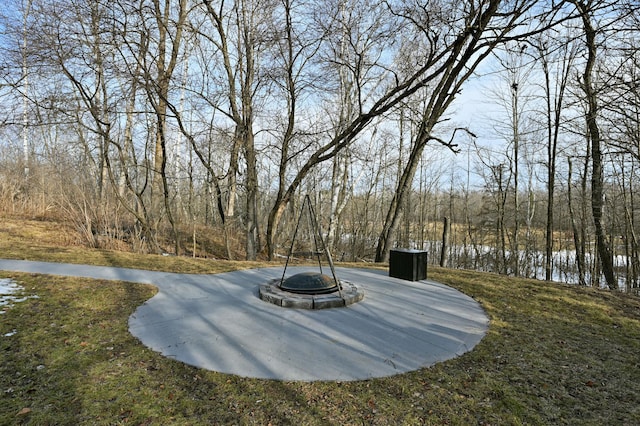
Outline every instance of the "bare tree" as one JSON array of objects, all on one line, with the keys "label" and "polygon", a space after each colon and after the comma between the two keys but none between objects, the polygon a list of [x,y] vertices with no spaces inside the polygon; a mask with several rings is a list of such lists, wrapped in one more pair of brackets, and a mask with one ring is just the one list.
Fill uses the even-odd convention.
[{"label": "bare tree", "polygon": [[29,124],[29,117],[28,108],[29,102],[27,93],[29,85],[28,66],[28,29],[29,16],[32,4],[32,0],[27,0],[23,2],[23,11],[22,44],[21,48],[22,62],[23,103],[23,120],[22,139],[23,149],[24,171],[25,179],[28,179],[29,175],[29,138],[28,134]]},{"label": "bare tree", "polygon": [[0,95],[3,99],[4,109],[0,117],[0,126],[20,127],[21,159],[19,166],[22,170],[22,180],[19,185],[21,193],[26,194],[29,189],[29,167],[32,150],[30,136],[33,125],[33,102],[31,74],[36,69],[31,67],[32,50],[29,37],[34,19],[32,11],[33,0],[15,0],[4,5],[0,17]]},{"label": "bare tree", "polygon": [[[497,102],[507,114],[508,119],[494,119],[494,128],[501,137],[507,142],[509,172],[508,187],[504,189],[512,193],[513,218],[508,225],[512,231],[508,234],[511,245],[509,260],[511,272],[517,276],[521,273],[521,261],[522,246],[520,238],[520,232],[522,217],[521,200],[521,178],[523,174],[521,167],[524,163],[531,164],[526,157],[527,148],[526,141],[531,129],[526,128],[526,120],[530,112],[531,94],[530,78],[533,70],[532,65],[534,56],[527,52],[529,45],[525,42],[507,43],[503,48],[496,52],[502,78],[493,94]],[[528,241],[525,245],[525,255],[529,250]]]},{"label": "bare tree", "polygon": [[[110,98],[103,52],[103,23],[104,9],[97,1],[76,1],[66,5],[39,3],[34,6],[36,32],[30,33],[30,42],[34,50],[32,54],[38,61],[51,81],[60,82],[60,86],[46,85],[46,90],[38,94],[41,111],[55,111],[60,119],[74,120],[70,130],[77,134],[81,143],[85,168],[94,175],[95,186],[82,191],[83,197],[71,196],[63,207],[69,212],[76,210],[81,211],[79,223],[90,242],[94,243],[93,234],[100,207],[104,202],[106,193],[109,140],[111,132]],[[85,205],[72,205],[76,200]],[[59,76],[63,76],[66,82],[60,81]],[[56,127],[54,123],[48,122],[49,126]],[[56,24],[51,23],[53,16]]]},{"label": "bare tree", "polygon": [[[98,198],[91,203],[96,210],[106,206],[107,184],[118,201],[135,219],[141,230],[143,245],[156,252],[160,250],[157,238],[158,225],[161,219],[160,208],[149,200],[149,182],[154,178],[148,171],[155,170],[148,155],[149,151],[154,152],[146,142],[142,148],[142,155],[136,152],[136,145],[133,139],[134,116],[138,90],[145,89],[152,104],[161,108],[154,111],[157,119],[155,146],[162,153],[167,113],[160,100],[167,98],[167,76],[161,65],[157,68],[164,77],[153,78],[150,68],[157,65],[151,57],[150,31],[133,31],[131,23],[141,24],[144,20],[141,9],[124,2],[112,2],[109,9],[97,0],[77,0],[63,5],[53,2],[40,4],[38,30],[32,36],[38,59],[49,73],[63,75],[68,83],[64,88],[68,97],[55,93],[46,101],[66,119],[73,120],[86,156],[94,165]],[[164,195],[164,208],[169,209],[169,191],[164,172],[155,181]],[[173,222],[174,243],[178,241]],[[124,131],[120,132],[121,122],[125,122]],[[92,145],[94,138],[97,145],[95,149]],[[122,118],[121,105],[125,113]],[[51,90],[61,90],[54,86]]]},{"label": "bare tree", "polygon": [[623,243],[626,262],[626,290],[637,287],[640,273],[640,266],[637,218],[635,214],[637,199],[636,195],[637,169],[640,162],[640,89],[638,82],[640,78],[640,54],[638,29],[640,18],[637,13],[637,2],[629,1],[621,4],[617,14],[621,23],[611,30],[611,50],[613,58],[605,63],[602,70],[607,82],[607,90],[601,94],[602,116],[608,137],[607,143],[611,148],[611,168],[623,200],[622,213],[615,216],[619,219],[623,217]]},{"label": "bare tree", "polygon": [[[244,155],[246,177],[245,181],[246,199],[245,209],[246,251],[246,259],[255,260],[259,246],[257,207],[258,188],[257,153],[255,144],[254,117],[255,98],[260,83],[258,72],[260,51],[267,40],[261,35],[269,25],[265,20],[273,7],[273,2],[256,0],[241,0],[226,11],[222,2],[217,10],[211,1],[205,1],[206,10],[216,34],[216,39],[210,38],[216,46],[224,67],[224,79],[227,91],[228,107],[224,112],[234,124],[233,137],[229,175],[231,180],[231,193],[226,213],[232,217],[234,210],[235,181],[238,170],[238,156],[241,150]],[[230,39],[230,31],[236,34],[236,40]]]},{"label": "bare tree", "polygon": [[586,122],[588,132],[587,136],[591,143],[592,172],[591,187],[591,193],[592,213],[595,227],[597,247],[604,276],[608,287],[612,289],[618,289],[618,284],[614,272],[613,257],[603,221],[604,186],[603,165],[603,142],[598,121],[599,110],[598,103],[598,96],[594,81],[595,67],[598,56],[597,30],[594,26],[593,19],[594,8],[601,6],[599,2],[571,0],[579,12],[583,26],[585,38],[585,46],[587,50],[587,58],[582,76],[581,85],[587,105]]},{"label": "bare tree", "polygon": [[278,114],[274,111],[276,117],[280,116],[281,122],[274,131],[276,150],[277,185],[272,207],[267,214],[266,241],[267,254],[272,260],[276,252],[278,224],[291,195],[287,195],[288,178],[295,163],[309,148],[314,130],[301,123],[301,108],[305,105],[301,99],[312,89],[316,88],[317,76],[312,69],[323,38],[323,33],[309,23],[302,25],[309,18],[302,11],[308,8],[313,9],[305,1],[281,0],[282,19],[276,21],[276,26],[279,36],[271,72],[284,104],[284,113]]},{"label": "bare tree", "polygon": [[555,200],[556,179],[557,169],[558,151],[563,121],[562,112],[565,106],[567,89],[577,51],[575,44],[571,42],[569,38],[563,38],[558,48],[550,48],[551,40],[545,37],[540,37],[534,41],[533,46],[536,49],[544,78],[543,89],[545,105],[544,109],[545,117],[544,127],[546,131],[546,146],[547,156],[546,160],[547,176],[547,209],[545,233],[545,280],[550,281],[553,275],[553,243]]},{"label": "bare tree", "polygon": [[[183,36],[188,12],[187,0],[163,0],[153,0],[151,6],[155,26],[150,28],[157,37],[154,53],[145,62],[144,74],[145,78],[144,87],[155,115],[157,125],[155,138],[154,159],[154,166],[155,178],[152,186],[162,197],[165,212],[170,223],[173,235],[175,253],[180,254],[180,241],[176,222],[172,211],[170,190],[167,177],[167,152],[168,148],[167,133],[168,102],[171,83],[182,47]],[[156,194],[152,194],[152,198],[156,198]]]},{"label": "bare tree", "polygon": [[[456,149],[455,136],[460,129],[453,130],[447,140],[438,136],[436,127],[462,87],[465,81],[469,79],[482,61],[499,45],[514,38],[511,33],[523,19],[534,19],[527,14],[531,12],[534,5],[530,2],[517,2],[504,9],[500,2],[482,1],[467,4],[429,5],[429,7],[421,7],[410,2],[404,2],[402,8],[393,9],[393,13],[406,21],[413,32],[413,37],[407,47],[410,52],[409,57],[413,61],[417,60],[416,55],[422,55],[422,71],[427,77],[423,82],[423,87],[428,87],[426,105],[419,119],[419,127],[414,139],[407,163],[399,182],[378,241],[376,256],[376,261],[387,261],[392,238],[404,197],[414,178],[417,164],[427,142],[434,141],[452,149]],[[533,21],[540,22],[543,17],[539,17]]]},{"label": "bare tree", "polygon": [[585,277],[587,268],[586,269],[585,255],[584,234],[578,227],[576,218],[577,214],[574,208],[574,199],[572,190],[573,186],[572,180],[573,164],[571,157],[569,157],[568,162],[567,195],[570,221],[573,233],[574,245],[576,252],[576,262],[578,270],[578,284],[586,287],[586,281]]}]

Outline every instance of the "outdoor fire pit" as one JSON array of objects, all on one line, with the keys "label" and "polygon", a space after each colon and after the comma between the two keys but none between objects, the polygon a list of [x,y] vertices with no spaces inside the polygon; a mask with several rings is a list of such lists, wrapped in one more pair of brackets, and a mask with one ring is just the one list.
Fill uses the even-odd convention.
[{"label": "outdoor fire pit", "polygon": [[364,291],[351,282],[341,280],[339,281],[321,273],[311,272],[303,272],[284,279],[275,279],[266,284],[260,286],[259,295],[261,299],[270,303],[287,308],[310,309],[319,309],[344,307],[360,301],[364,298]]},{"label": "outdoor fire pit", "polygon": [[[341,307],[347,306],[364,299],[364,292],[354,284],[346,281],[338,280],[329,250],[325,243],[316,219],[309,195],[306,194],[294,233],[282,276],[280,279],[276,279],[260,286],[259,295],[262,300],[284,307],[306,309],[319,309]],[[289,262],[294,252],[294,246],[300,225],[306,208],[307,207],[309,231],[310,236],[309,241],[314,241],[311,254],[317,257],[319,272],[302,272],[285,278],[286,273]],[[332,277],[323,274],[321,256],[325,257],[331,271]]]}]

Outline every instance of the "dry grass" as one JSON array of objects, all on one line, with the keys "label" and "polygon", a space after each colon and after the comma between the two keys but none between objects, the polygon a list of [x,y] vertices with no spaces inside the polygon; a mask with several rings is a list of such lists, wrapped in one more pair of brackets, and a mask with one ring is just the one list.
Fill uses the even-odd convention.
[{"label": "dry grass", "polygon": [[82,239],[75,230],[63,224],[55,222],[9,218],[0,218],[0,258],[13,259],[22,259],[68,263],[77,263],[173,272],[192,273],[217,273],[240,269],[264,266],[266,262],[245,262],[231,261],[209,258],[196,258],[184,256],[168,256],[149,254],[141,254],[124,251],[97,249],[89,249],[82,243]]},{"label": "dry grass", "polygon": [[[26,294],[40,296],[15,305],[0,316],[0,424],[68,425],[102,425],[125,424],[147,425],[270,424],[475,424],[490,425],[549,424],[640,425],[640,299],[621,294],[473,272],[432,269],[429,277],[456,287],[481,302],[492,321],[487,335],[472,351],[460,357],[429,368],[388,378],[346,383],[327,382],[305,383],[247,379],[194,368],[161,356],[140,344],[127,330],[127,317],[145,300],[155,294],[153,287],[134,284],[0,272],[0,277],[10,277],[24,285]],[[146,262],[151,265],[166,259],[153,257]],[[90,261],[93,255],[89,253],[77,261]],[[47,253],[41,248],[33,247],[33,253]]]}]

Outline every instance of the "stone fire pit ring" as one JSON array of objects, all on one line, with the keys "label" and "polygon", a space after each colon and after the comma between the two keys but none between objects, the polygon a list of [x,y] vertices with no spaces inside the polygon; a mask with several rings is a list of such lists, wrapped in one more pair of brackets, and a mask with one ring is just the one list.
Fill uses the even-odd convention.
[{"label": "stone fire pit ring", "polygon": [[345,307],[363,300],[364,296],[364,290],[352,283],[344,280],[339,280],[342,296],[342,298],[337,290],[331,293],[317,294],[312,294],[296,293],[280,288],[281,279],[274,279],[265,284],[261,285],[259,289],[259,296],[262,300],[285,308],[308,309],[315,309],[313,310],[332,308]]}]

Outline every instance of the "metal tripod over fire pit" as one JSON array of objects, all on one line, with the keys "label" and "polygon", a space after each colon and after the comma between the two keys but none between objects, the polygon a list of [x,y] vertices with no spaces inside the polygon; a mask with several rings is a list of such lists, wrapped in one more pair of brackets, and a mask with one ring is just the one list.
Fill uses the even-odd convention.
[{"label": "metal tripod over fire pit", "polygon": [[[338,281],[331,255],[325,243],[321,232],[319,228],[309,195],[306,195],[296,226],[282,277],[273,279],[265,284],[260,285],[259,296],[264,301],[286,308],[309,309],[339,308],[349,306],[364,299],[364,291],[355,284],[347,281]],[[285,279],[286,271],[294,252],[294,247],[302,219],[305,213],[306,206],[308,214],[308,222],[313,243],[308,252],[317,258],[320,272],[307,272],[299,273]],[[322,258],[324,254],[331,270],[332,278],[322,273]]]},{"label": "metal tripod over fire pit", "polygon": [[[342,288],[340,282],[337,278],[332,258],[329,250],[325,243],[320,229],[317,222],[315,213],[308,193],[304,199],[301,211],[296,226],[280,283],[278,287],[283,290],[295,293],[306,294],[327,294],[337,291],[343,300]],[[305,205],[307,209],[313,244],[312,256],[317,257],[320,273],[308,272],[294,275],[286,279],[285,276],[288,265],[291,258],[294,254],[293,250],[300,225],[305,212]],[[333,279],[323,274],[322,267],[322,255],[326,256],[326,260],[330,268]]]}]

